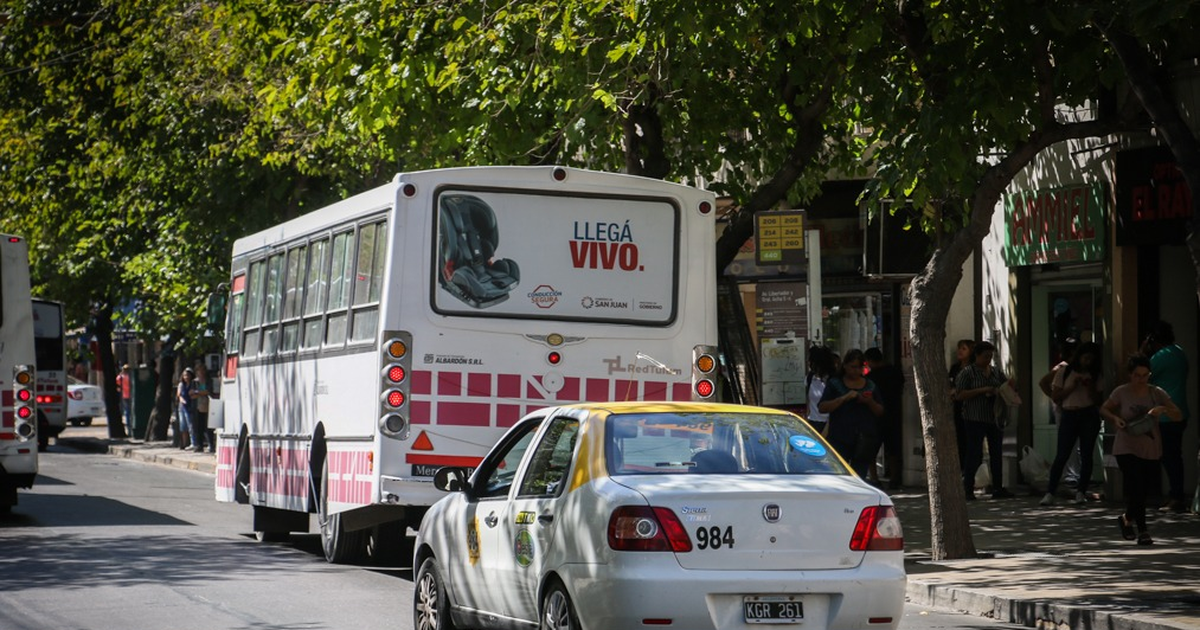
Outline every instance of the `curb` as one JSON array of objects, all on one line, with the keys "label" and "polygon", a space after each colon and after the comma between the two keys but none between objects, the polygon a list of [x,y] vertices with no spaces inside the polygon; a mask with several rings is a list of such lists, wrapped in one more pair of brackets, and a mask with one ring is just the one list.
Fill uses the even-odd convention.
[{"label": "curb", "polygon": [[124,443],[111,443],[107,441],[93,438],[61,438],[55,444],[81,451],[99,454],[107,453],[118,457],[209,474],[215,474],[216,470],[215,456],[191,458],[177,454],[177,450],[167,446],[159,447]]},{"label": "curb", "polygon": [[906,600],[911,604],[952,611],[988,618],[1000,622],[1047,630],[1059,630],[1081,628],[1102,628],[1106,630],[1195,630],[1196,626],[1184,623],[1172,623],[1132,612],[1106,611],[1091,607],[1066,605],[1043,600],[1014,598],[989,592],[972,590],[951,585],[930,583],[914,580],[910,575],[906,590]]},{"label": "curb", "polygon": [[133,447],[113,445],[108,448],[107,453],[120,457],[195,471],[214,475],[217,467],[215,461],[195,461],[167,454],[157,453],[148,453]]}]

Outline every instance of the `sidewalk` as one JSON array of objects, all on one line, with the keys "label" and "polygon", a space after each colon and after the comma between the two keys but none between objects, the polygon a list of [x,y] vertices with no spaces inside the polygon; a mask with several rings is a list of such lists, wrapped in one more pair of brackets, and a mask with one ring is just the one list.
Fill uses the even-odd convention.
[{"label": "sidewalk", "polygon": [[968,505],[974,544],[982,558],[931,563],[930,523],[927,494],[902,491],[892,496],[905,529],[909,602],[965,612],[1027,626],[1119,630],[1200,629],[1200,516],[1193,514],[1163,514],[1153,510],[1148,516],[1149,530],[1156,544],[1143,548],[1120,537],[1116,518],[1124,506],[1097,502],[1078,506],[1064,500],[1050,507],[1037,506],[1041,495],[1018,494],[1014,499],[993,500],[983,497]]},{"label": "sidewalk", "polygon": [[57,439],[57,444],[85,452],[108,453],[116,456],[214,474],[216,470],[216,455],[208,452],[198,453],[173,447],[169,442],[149,442],[131,439],[108,439],[108,428],[102,419],[97,419],[100,423],[84,427],[68,427]]},{"label": "sidewalk", "polygon": [[[1046,629],[1127,630],[1200,630],[1200,516],[1193,514],[1162,514],[1153,510],[1147,519],[1156,544],[1146,548],[1120,538],[1116,521],[1121,505],[1095,502],[1080,506],[1063,501],[1051,507],[1038,507],[1039,495],[1018,494],[1014,499],[992,500],[985,497],[968,504],[973,539],[980,558],[932,563],[927,493],[901,490],[892,495],[905,530],[908,602],[993,618],[999,621]],[[214,454],[189,452],[160,443],[108,439],[105,425],[67,429],[59,442],[64,446],[215,474]]]}]

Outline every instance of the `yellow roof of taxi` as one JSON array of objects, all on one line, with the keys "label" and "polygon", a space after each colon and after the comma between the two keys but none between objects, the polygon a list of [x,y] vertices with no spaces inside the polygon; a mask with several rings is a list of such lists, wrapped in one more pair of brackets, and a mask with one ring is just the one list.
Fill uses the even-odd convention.
[{"label": "yellow roof of taxi", "polygon": [[615,401],[611,402],[593,402],[564,405],[564,409],[579,409],[591,412],[605,411],[613,413],[631,412],[644,413],[697,413],[701,412],[714,413],[742,413],[792,415],[788,412],[771,408],[725,403],[695,402],[634,401]]}]

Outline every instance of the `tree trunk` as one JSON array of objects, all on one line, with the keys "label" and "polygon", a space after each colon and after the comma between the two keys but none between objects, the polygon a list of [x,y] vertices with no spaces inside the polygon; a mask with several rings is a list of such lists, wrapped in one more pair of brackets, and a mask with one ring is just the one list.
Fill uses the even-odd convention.
[{"label": "tree trunk", "polygon": [[976,552],[970,530],[948,382],[945,348],[945,328],[953,296],[962,278],[962,268],[971,249],[967,232],[963,229],[953,237],[951,247],[938,249],[924,270],[912,282],[910,325],[914,375],[921,418],[922,434],[926,457],[926,474],[929,491],[932,555],[934,560],[975,557]]},{"label": "tree trunk", "polygon": [[108,432],[108,438],[122,439],[127,437],[121,406],[121,397],[116,384],[116,365],[113,351],[112,334],[114,329],[112,319],[112,307],[107,304],[94,311],[92,321],[93,333],[96,337],[102,377],[101,387],[104,395]]},{"label": "tree trunk", "polygon": [[159,356],[157,370],[157,388],[154,408],[151,413],[147,433],[148,439],[155,441],[169,441],[170,419],[173,411],[176,355],[174,347],[180,335],[178,332],[171,332]]}]

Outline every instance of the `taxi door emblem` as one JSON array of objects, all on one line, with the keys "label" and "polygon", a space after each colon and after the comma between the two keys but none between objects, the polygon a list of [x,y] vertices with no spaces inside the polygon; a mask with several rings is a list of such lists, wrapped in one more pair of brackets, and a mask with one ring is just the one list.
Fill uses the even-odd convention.
[{"label": "taxi door emblem", "polygon": [[777,504],[772,503],[770,504],[766,504],[762,509],[762,513],[763,517],[767,522],[774,523],[779,521],[781,517],[781,507]]}]

